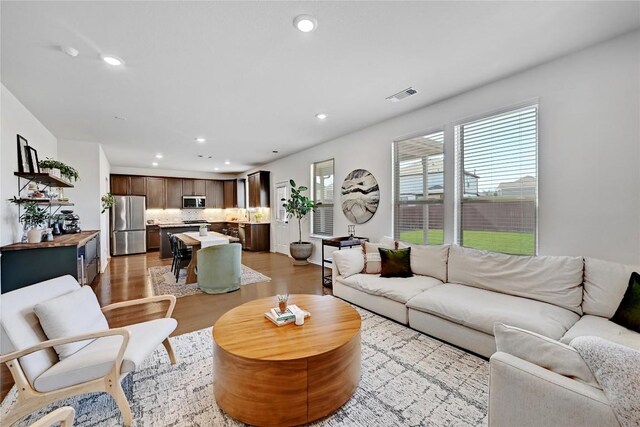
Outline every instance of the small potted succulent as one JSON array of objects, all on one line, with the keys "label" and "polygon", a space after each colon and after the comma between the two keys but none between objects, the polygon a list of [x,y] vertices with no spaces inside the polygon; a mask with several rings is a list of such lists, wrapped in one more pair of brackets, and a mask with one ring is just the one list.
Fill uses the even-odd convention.
[{"label": "small potted succulent", "polygon": [[304,186],[297,186],[293,178],[290,181],[291,191],[291,196],[287,199],[281,199],[284,208],[287,214],[288,218],[296,218],[298,221],[298,226],[299,238],[297,242],[290,243],[290,251],[291,255],[294,259],[294,265],[304,265],[308,263],[307,260],[311,255],[313,248],[312,242],[302,242],[302,231],[301,223],[303,218],[315,208],[315,203],[306,196],[300,194],[309,189]]},{"label": "small potted succulent", "polygon": [[48,158],[45,159],[38,162],[39,167],[44,173],[48,173],[65,179],[69,182],[76,182],[79,178],[79,174],[77,170],[73,167],[69,166],[62,162]]}]

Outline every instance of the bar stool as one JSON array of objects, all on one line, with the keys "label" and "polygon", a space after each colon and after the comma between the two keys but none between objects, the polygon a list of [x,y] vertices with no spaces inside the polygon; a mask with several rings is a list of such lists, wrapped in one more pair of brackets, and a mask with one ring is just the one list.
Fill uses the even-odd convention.
[{"label": "bar stool", "polygon": [[174,265],[175,280],[178,281],[180,270],[185,267],[185,264],[187,264],[191,261],[192,253],[192,249],[185,246],[182,241],[178,239],[175,235],[171,235],[171,244],[174,261],[173,263]]}]

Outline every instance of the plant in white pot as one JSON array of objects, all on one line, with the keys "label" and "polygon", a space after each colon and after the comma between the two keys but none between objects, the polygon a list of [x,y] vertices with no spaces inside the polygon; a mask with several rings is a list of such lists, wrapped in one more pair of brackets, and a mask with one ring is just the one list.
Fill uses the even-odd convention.
[{"label": "plant in white pot", "polygon": [[43,229],[39,227],[46,224],[51,215],[46,211],[48,210],[39,207],[37,202],[33,201],[22,201],[14,197],[8,201],[18,205],[22,205],[23,213],[19,216],[19,220],[23,225],[26,232],[27,230],[27,239],[28,243],[37,243],[41,242]]},{"label": "plant in white pot", "polygon": [[313,248],[312,242],[302,242],[302,228],[301,223],[303,218],[315,208],[314,202],[301,193],[307,191],[308,187],[302,186],[298,187],[293,179],[290,179],[291,194],[288,199],[281,199],[284,208],[287,214],[288,218],[296,218],[298,221],[298,228],[299,238],[297,242],[290,242],[290,251],[291,255],[294,259],[294,265],[303,265],[307,264],[307,260],[311,255]]}]

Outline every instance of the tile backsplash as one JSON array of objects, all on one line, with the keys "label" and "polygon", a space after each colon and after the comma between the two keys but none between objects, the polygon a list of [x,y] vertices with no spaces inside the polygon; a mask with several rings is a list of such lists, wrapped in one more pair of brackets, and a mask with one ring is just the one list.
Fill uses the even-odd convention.
[{"label": "tile backsplash", "polygon": [[270,217],[269,208],[243,209],[232,208],[230,209],[146,209],[146,218],[148,222],[151,221],[158,223],[162,223],[181,222],[187,220],[195,220],[222,221],[235,219],[242,220],[255,220],[255,214],[259,212],[263,215],[261,221],[269,221]]}]

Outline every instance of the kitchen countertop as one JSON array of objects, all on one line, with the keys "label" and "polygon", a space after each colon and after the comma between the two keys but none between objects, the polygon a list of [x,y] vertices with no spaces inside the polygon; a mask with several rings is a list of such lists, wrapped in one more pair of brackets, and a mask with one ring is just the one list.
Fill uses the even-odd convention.
[{"label": "kitchen countertop", "polygon": [[49,242],[31,243],[16,243],[4,246],[0,248],[0,252],[34,249],[74,246],[79,247],[84,246],[87,242],[100,233],[100,230],[90,230],[88,231],[83,231],[79,233],[58,235],[60,236],[54,236],[54,240]]},{"label": "kitchen countertop", "polygon": [[147,224],[147,227],[154,226],[161,228],[166,228],[189,227],[198,227],[201,225],[209,225],[217,223],[225,223],[248,224],[256,225],[263,224],[270,224],[270,222],[261,222],[241,220],[228,221],[224,220],[212,220],[214,221],[209,221],[205,223],[188,224],[184,223],[161,223]]}]

